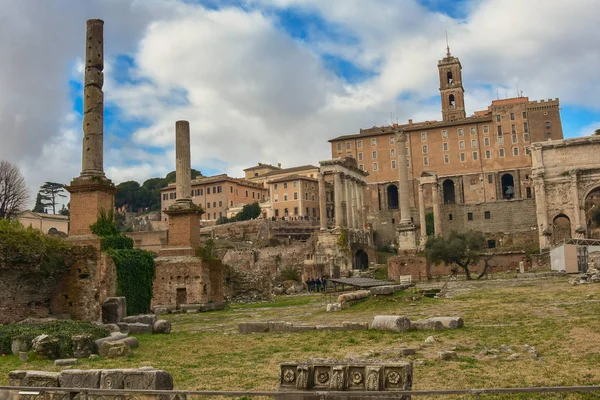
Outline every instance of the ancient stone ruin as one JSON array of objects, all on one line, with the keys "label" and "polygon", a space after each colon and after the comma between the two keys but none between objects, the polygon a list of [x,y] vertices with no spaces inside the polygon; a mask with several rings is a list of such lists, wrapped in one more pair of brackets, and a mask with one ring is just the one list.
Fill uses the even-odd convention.
[{"label": "ancient stone ruin", "polygon": [[[292,397],[299,399],[317,399],[321,397],[315,392],[330,391],[412,391],[413,371],[413,362],[390,362],[373,360],[365,361],[330,360],[320,360],[316,359],[301,363],[295,362],[280,364],[280,376],[279,391],[307,391],[306,396]],[[328,398],[347,398],[344,396],[328,396]],[[395,397],[393,398],[409,399],[410,396]],[[289,398],[284,395],[279,398]]]}]

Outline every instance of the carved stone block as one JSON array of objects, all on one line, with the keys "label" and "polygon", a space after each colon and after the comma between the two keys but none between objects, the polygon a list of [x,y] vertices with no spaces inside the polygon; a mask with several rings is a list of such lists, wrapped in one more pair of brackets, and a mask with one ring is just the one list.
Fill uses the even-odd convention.
[{"label": "carved stone block", "polygon": [[60,375],[59,379],[60,387],[73,388],[100,388],[100,382],[102,370],[64,370]]}]

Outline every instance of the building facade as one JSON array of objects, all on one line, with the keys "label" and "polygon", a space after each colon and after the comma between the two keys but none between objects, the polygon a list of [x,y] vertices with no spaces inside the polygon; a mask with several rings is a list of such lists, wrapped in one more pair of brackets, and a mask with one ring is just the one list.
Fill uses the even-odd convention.
[{"label": "building facade", "polygon": [[[245,204],[259,203],[267,201],[267,190],[261,184],[242,179],[232,178],[225,174],[208,177],[200,177],[191,181],[191,194],[193,203],[202,207],[204,211],[201,217],[203,221],[215,221],[222,217],[227,217],[230,208],[238,207]],[[161,190],[161,210],[166,210],[170,206],[174,204],[176,200],[176,188],[175,184],[170,184]],[[163,222],[169,219],[163,211],[162,216]]]},{"label": "building facade", "polygon": [[[449,53],[438,64],[442,121],[426,121],[363,129],[357,134],[341,136],[330,140],[333,158],[350,156],[356,158],[359,168],[368,172],[366,201],[369,208],[369,219],[375,231],[378,245],[394,241],[398,221],[401,217],[399,210],[400,196],[408,196],[410,204],[410,217],[420,230],[420,238],[425,240],[425,214],[433,212],[436,234],[442,234],[451,230],[481,230],[488,237],[490,246],[509,246],[516,240],[534,241],[536,228],[535,207],[529,148],[533,142],[560,140],[563,136],[558,99],[543,101],[531,101],[526,97],[494,100],[486,110],[476,111],[472,116],[466,117],[460,60]],[[407,193],[399,193],[398,180],[398,160],[400,151],[405,151],[409,183]],[[517,232],[513,240],[508,237]],[[397,137],[402,132],[402,141]]]}]

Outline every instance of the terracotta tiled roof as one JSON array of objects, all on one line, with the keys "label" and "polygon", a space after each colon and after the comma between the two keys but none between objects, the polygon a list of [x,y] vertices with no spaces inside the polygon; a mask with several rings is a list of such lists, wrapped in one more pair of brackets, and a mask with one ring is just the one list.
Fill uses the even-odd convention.
[{"label": "terracotta tiled roof", "polygon": [[284,177],[276,178],[270,181],[267,182],[270,183],[274,183],[287,182],[297,180],[306,180],[315,182],[319,181],[317,179],[299,175],[295,174],[291,175],[285,176]]},{"label": "terracotta tiled roof", "polygon": [[302,166],[294,167],[282,169],[266,173],[266,174],[259,176],[261,177],[265,177],[282,174],[297,172],[306,170],[315,169],[319,169],[319,167],[312,165],[304,165]]}]

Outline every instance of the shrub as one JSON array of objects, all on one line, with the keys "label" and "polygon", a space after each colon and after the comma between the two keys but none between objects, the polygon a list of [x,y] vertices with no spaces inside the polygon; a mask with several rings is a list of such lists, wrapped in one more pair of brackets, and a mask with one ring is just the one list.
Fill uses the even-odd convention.
[{"label": "shrub", "polygon": [[214,255],[214,241],[213,239],[209,239],[204,242],[204,246],[198,247],[196,250],[196,256],[201,258],[203,260],[208,261],[216,258]]},{"label": "shrub", "polygon": [[286,281],[292,281],[301,282],[301,275],[299,269],[293,266],[286,266],[281,269],[280,274],[282,279]]},{"label": "shrub", "polygon": [[107,252],[111,257],[115,263],[117,271],[117,296],[124,296],[127,300],[127,315],[135,315],[149,312],[153,291],[153,282],[155,275],[155,264],[151,253],[140,249],[109,249]]},{"label": "shrub", "polygon": [[15,324],[9,325],[0,325],[0,353],[5,354],[11,354],[11,344],[14,339],[21,339],[29,342],[41,334],[46,334],[52,337],[59,339],[59,356],[62,358],[72,357],[72,336],[77,335],[89,335],[92,341],[109,335],[109,332],[103,328],[88,322],[68,320],[60,320],[44,324],[36,325]]}]

